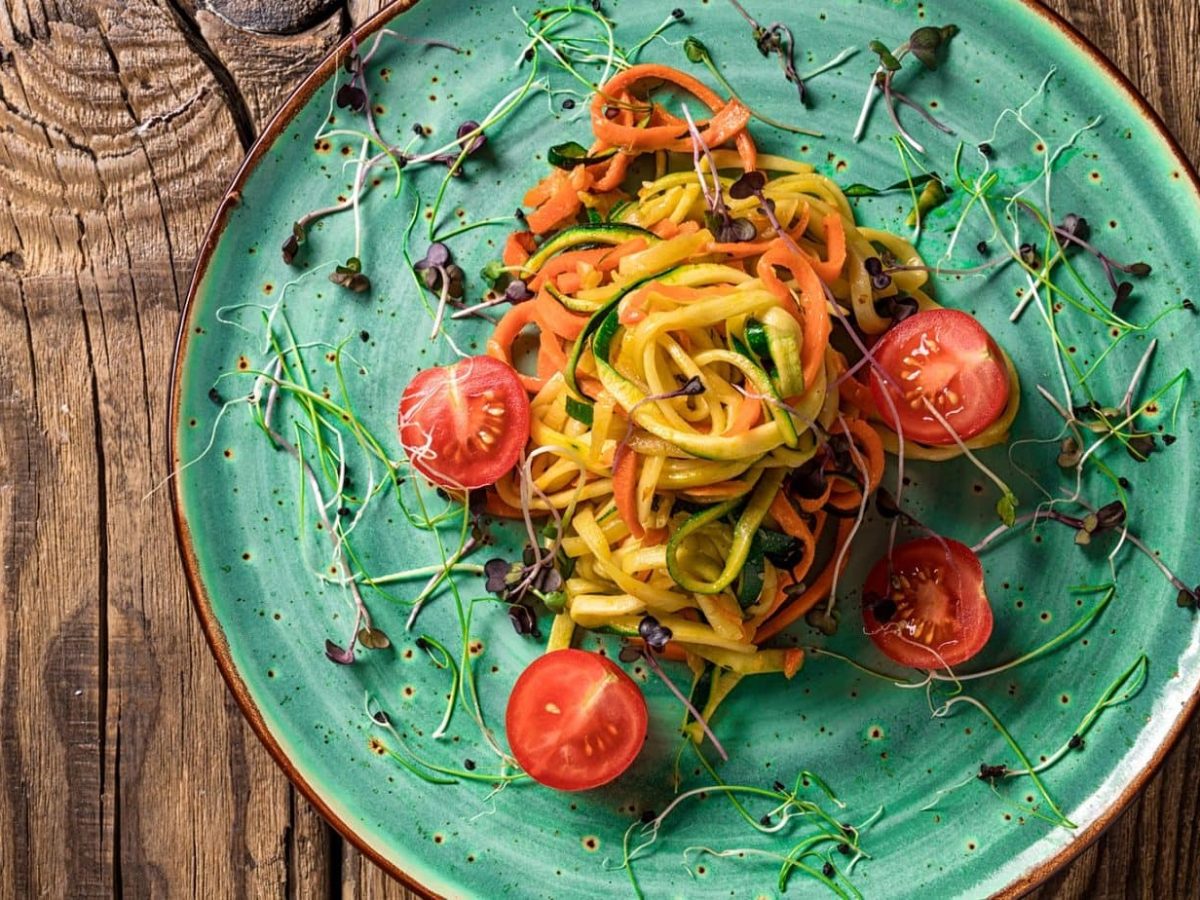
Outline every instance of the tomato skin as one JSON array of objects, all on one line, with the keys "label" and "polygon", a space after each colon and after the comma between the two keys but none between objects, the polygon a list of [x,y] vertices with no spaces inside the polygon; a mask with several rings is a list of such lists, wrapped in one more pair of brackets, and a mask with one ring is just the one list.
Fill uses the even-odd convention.
[{"label": "tomato skin", "polygon": [[648,716],[645,701],[637,684],[611,660],[598,654],[566,648],[546,654],[533,661],[519,677],[510,695],[506,715],[506,732],[513,755],[526,773],[543,785],[563,791],[588,790],[612,781],[629,767],[642,748],[646,736]]},{"label": "tomato skin", "polygon": [[959,541],[928,536],[895,547],[891,559],[885,556],[874,565],[863,586],[863,611],[865,632],[882,652],[901,665],[935,670],[960,664],[978,653],[990,637],[994,623],[992,611],[985,591],[983,569],[976,554]]},{"label": "tomato skin", "polygon": [[[996,342],[973,316],[955,309],[936,309],[920,312],[894,325],[878,341],[872,351],[880,368],[890,377],[890,382],[873,369],[870,384],[876,408],[887,425],[908,439],[927,445],[944,446],[955,444],[954,438],[921,401],[926,396],[964,442],[979,434],[1000,417],[1008,403],[1011,387],[1004,358]],[[899,419],[899,429],[893,415],[893,404]]]},{"label": "tomato skin", "polygon": [[528,397],[512,367],[490,356],[475,356],[446,367],[434,367],[420,372],[409,382],[399,403],[398,422],[400,441],[414,468],[435,484],[449,489],[470,489],[492,484],[514,466],[529,437],[530,407]]}]

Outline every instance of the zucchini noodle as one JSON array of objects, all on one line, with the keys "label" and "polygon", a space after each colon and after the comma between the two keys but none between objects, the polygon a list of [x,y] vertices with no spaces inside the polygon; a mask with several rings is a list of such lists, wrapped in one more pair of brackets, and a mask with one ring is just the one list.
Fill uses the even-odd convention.
[{"label": "zucchini noodle", "polygon": [[[916,458],[945,459],[962,454],[961,446],[929,447],[898,439],[874,407],[866,363],[849,372],[860,353],[830,343],[851,325],[867,346],[892,323],[875,302],[903,291],[922,309],[937,308],[924,270],[897,270],[881,289],[863,263],[884,254],[902,267],[923,265],[916,248],[897,234],[859,226],[839,185],[799,160],[758,154],[736,100],[724,101],[687,76],[659,66],[633,66],[599,89],[592,109],[596,140],[588,158],[569,169],[557,169],[527,193],[529,231],[510,236],[503,261],[535,294],[506,313],[488,342],[488,353],[514,365],[513,342],[529,328],[536,332],[536,373],[521,376],[531,400],[530,490],[521,491],[521,470],[504,476],[486,498],[491,514],[521,518],[526,511],[563,514],[560,549],[571,572],[549,646],[564,647],[581,627],[638,640],[642,617],[652,616],[672,633],[666,656],[708,661],[737,676],[767,672],[795,673],[803,661],[801,650],[760,649],[760,645],[829,596],[857,526],[852,521],[883,475],[885,451]],[[713,118],[692,125],[633,92],[646,79],[669,81],[708,107]],[[1012,388],[1004,414],[964,445],[972,449],[1004,442],[1020,402],[1015,370],[1005,356]],[[803,496],[791,486],[791,471],[810,462],[825,466],[822,496]],[[652,154],[654,177],[627,194],[629,165],[641,154]],[[763,173],[761,192],[748,197],[733,184],[749,170]],[[826,449],[838,435],[854,463],[837,467]],[[737,144],[737,150],[703,146],[702,134]],[[722,241],[713,232],[728,230],[745,239]],[[718,181],[724,228],[713,204]]]}]

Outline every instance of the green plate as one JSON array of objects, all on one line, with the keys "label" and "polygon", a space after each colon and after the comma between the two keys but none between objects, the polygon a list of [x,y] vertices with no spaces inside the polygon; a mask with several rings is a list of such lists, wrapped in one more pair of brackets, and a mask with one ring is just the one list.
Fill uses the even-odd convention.
[{"label": "green plate", "polygon": [[[429,342],[430,321],[399,252],[417,188],[423,201],[412,249],[424,253],[427,211],[445,168],[410,166],[400,198],[385,167],[361,208],[361,257],[373,289],[356,295],[328,282],[329,265],[355,254],[354,215],[329,216],[311,229],[297,268],[284,265],[279,249],[296,217],[349,193],[359,139],[313,139],[331,113],[338,127],[359,127],[361,119],[332,103],[345,45],[301,86],[253,149],[203,247],[178,344],[172,411],[175,511],[197,608],[222,670],[252,723],[282,766],[340,830],[396,875],[439,895],[583,897],[632,891],[620,864],[622,834],[636,817],[669,803],[679,706],[642,670],[653,718],[647,747],[631,772],[606,789],[569,796],[518,782],[494,794],[487,784],[426,785],[368,743],[385,735],[364,713],[364,696],[375,696],[421,755],[456,769],[471,757],[483,773],[495,768],[474,724],[460,709],[445,737],[434,739],[449,678],[414,643],[419,632],[459,647],[452,598],[440,594],[406,633],[407,606],[369,593],[368,603],[393,647],[361,651],[353,667],[326,660],[325,640],[344,641],[354,612],[343,589],[326,581],[328,547],[309,504],[301,514],[296,463],[269,443],[242,402],[220,405],[263,388],[247,373],[265,364],[262,310],[281,300],[314,390],[340,394],[327,346],[345,340],[346,389],[391,458],[402,458],[393,427],[398,394],[417,369],[453,358],[445,342]],[[825,777],[846,808],[823,805],[842,822],[871,820],[851,881],[867,897],[1013,894],[1044,878],[1096,836],[1148,778],[1194,707],[1200,664],[1197,622],[1154,566],[1127,542],[1116,557],[1117,593],[1110,606],[1051,655],[963,688],[993,711],[1035,763],[1064,744],[1115,678],[1145,655],[1145,686],[1095,720],[1084,743],[1044,773],[1044,784],[1076,829],[1045,822],[1048,806],[1026,777],[990,787],[973,776],[981,765],[1017,762],[980,711],[963,702],[934,719],[925,690],[900,689],[827,656],[813,656],[792,683],[774,675],[746,681],[713,722],[732,757],[719,771],[729,782],[767,786],[808,769]],[[1026,183],[1076,130],[1101,115],[1053,164],[1053,209],[1087,216],[1095,242],[1115,258],[1152,263],[1125,312],[1141,324],[1181,302],[1195,281],[1200,219],[1195,177],[1148,107],[1098,54],[1033,2],[867,0],[803,4],[753,0],[760,20],[784,19],[800,39],[797,67],[805,73],[849,46],[864,52],[812,80],[813,108],[803,111],[775,61],[757,53],[749,27],[728,3],[686,3],[686,17],[645,48],[644,57],[708,74],[684,60],[682,37],[699,35],[737,89],[765,112],[825,131],[826,139],[800,138],[755,125],[762,147],[805,158],[842,183],[890,184],[903,176],[887,118],[877,106],[861,143],[850,140],[872,66],[871,38],[898,45],[918,25],[954,22],[962,29],[937,72],[904,71],[897,85],[956,130],[951,138],[902,113],[944,176],[961,138],[966,173],[979,172],[978,141],[991,141],[994,168],[1009,185]],[[462,53],[385,36],[368,68],[376,117],[386,137],[428,150],[485,113],[529,72],[514,65],[526,38],[508,3],[424,3],[372,19],[356,37],[367,48],[381,29],[454,42]],[[1077,548],[1072,530],[1052,524],[999,541],[983,555],[997,626],[978,668],[1011,659],[1064,631],[1100,600],[1071,586],[1109,581],[1110,537]],[[783,854],[812,829],[798,820],[775,836],[756,833],[719,793],[684,802],[634,869],[647,896],[776,896],[778,863],[758,856],[702,857],[686,848],[755,848]],[[546,68],[553,99],[538,91],[498,126],[447,191],[440,228],[512,213],[526,188],[546,172],[545,149],[564,140],[589,141],[585,104],[562,110],[577,81]],[[1195,539],[1181,526],[1196,504],[1197,400],[1168,394],[1145,422],[1178,439],[1140,464],[1115,446],[1100,457],[1130,484],[1129,522],[1148,546],[1195,581]],[[1009,322],[1024,281],[1012,267],[990,277],[940,279],[938,297],[977,315],[1012,355],[1024,381],[1013,441],[1054,438],[1062,423],[1034,386],[1062,392],[1045,322],[1034,309]],[[911,509],[932,527],[972,544],[995,526],[995,488],[966,461],[909,464]],[[1117,405],[1152,333],[1160,339],[1140,399],[1196,359],[1195,316],[1177,311],[1122,341],[1088,381],[1102,402]],[[509,686],[540,645],[514,633],[502,608],[479,606],[470,635],[484,716],[500,731]],[[430,534],[410,528],[389,493],[357,527],[355,551],[375,574],[427,564],[437,557]],[[796,627],[792,640],[821,643],[871,666],[888,668],[857,627],[860,580],[882,546],[884,526],[871,515],[842,584],[843,628],[832,640]],[[1054,442],[980,454],[1019,494],[1023,513],[1045,498],[1021,469],[1055,495],[1072,481],[1056,464]],[[1074,362],[1087,367],[1112,340],[1106,329],[1069,307],[1056,319]],[[477,298],[480,266],[498,256],[508,223],[475,230],[450,242]],[[602,0],[626,47],[664,20],[660,3]],[[932,260],[944,252],[964,198],[959,191],[927,221],[921,250]],[[910,203],[904,193],[858,203],[863,222],[899,230]],[[975,217],[959,239],[956,265],[980,261],[974,245],[989,236]],[[455,321],[453,334],[464,350],[483,346],[484,326]],[[1083,494],[1101,504],[1115,496],[1107,480],[1089,476]],[[710,782],[685,752],[684,787]],[[1082,274],[1108,293],[1092,259],[1076,256]],[[825,891],[811,875],[795,874],[791,892]],[[297,407],[284,404],[275,421],[291,438]],[[392,592],[411,601],[421,582],[407,582]],[[477,578],[462,578],[465,597],[483,593]],[[1001,112],[1031,98],[1020,122]]]}]

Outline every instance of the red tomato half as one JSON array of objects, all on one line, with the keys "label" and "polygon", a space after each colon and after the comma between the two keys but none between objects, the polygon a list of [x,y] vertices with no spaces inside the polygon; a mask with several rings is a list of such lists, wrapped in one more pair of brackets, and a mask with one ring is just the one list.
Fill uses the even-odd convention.
[{"label": "red tomato half", "polygon": [[863,586],[863,615],[866,632],[883,653],[902,665],[930,669],[958,665],[982,650],[993,629],[993,615],[985,592],[982,565],[970,548],[954,540],[929,537],[896,546],[890,561],[886,556],[876,563]]},{"label": "red tomato half", "polygon": [[597,654],[573,649],[550,652],[531,663],[519,677],[509,698],[506,716],[506,731],[512,753],[525,772],[541,784],[560,790],[573,791],[590,789],[608,783],[627,769],[641,750],[647,730],[647,708],[643,697],[635,682],[610,660]]},{"label": "red tomato half", "polygon": [[995,341],[972,315],[951,309],[937,309],[917,313],[887,330],[872,350],[880,367],[892,379],[890,384],[876,371],[872,372],[871,389],[879,414],[893,430],[898,430],[885,391],[892,399],[905,438],[929,445],[954,445],[954,438],[929,410],[924,401],[928,400],[964,441],[974,437],[999,418],[1008,403],[1010,387],[1005,361]]},{"label": "red tomato half", "polygon": [[515,371],[508,364],[487,356],[468,357],[451,366],[431,368],[418,373],[407,386],[400,402],[398,420],[401,443],[414,467],[433,482],[446,488],[475,488],[492,484],[513,467],[529,437],[530,403]]}]

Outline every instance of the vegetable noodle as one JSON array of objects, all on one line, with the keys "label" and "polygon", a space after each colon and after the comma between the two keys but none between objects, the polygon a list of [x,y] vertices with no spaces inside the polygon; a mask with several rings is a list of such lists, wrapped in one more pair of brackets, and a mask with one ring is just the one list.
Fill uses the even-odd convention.
[{"label": "vegetable noodle", "polygon": [[[922,264],[914,246],[898,235],[857,225],[849,202],[835,182],[795,159],[759,154],[747,130],[745,108],[665,66],[632,66],[601,87],[591,107],[596,143],[550,155],[558,167],[527,194],[529,230],[509,237],[503,262],[534,296],[507,311],[487,343],[488,354],[520,367],[522,342],[536,340],[536,373],[520,376],[531,400],[531,441],[525,461],[488,491],[488,511],[505,517],[550,516],[562,529],[547,545],[564,556],[569,570],[549,649],[568,646],[577,627],[638,639],[647,615],[671,633],[666,656],[713,662],[729,675],[798,671],[802,650],[764,648],[763,643],[831,597],[868,497],[881,482],[886,451],[939,460],[1003,441],[1017,411],[1016,374],[1005,357],[1013,387],[1005,413],[972,440],[934,448],[905,441],[884,423],[869,386],[868,345],[890,325],[888,298],[910,297],[920,310],[936,308]],[[636,90],[665,80],[692,96],[711,119],[677,118]],[[655,173],[630,194],[621,190],[639,156]],[[873,280],[864,261],[881,257],[894,261],[886,286]]]}]

